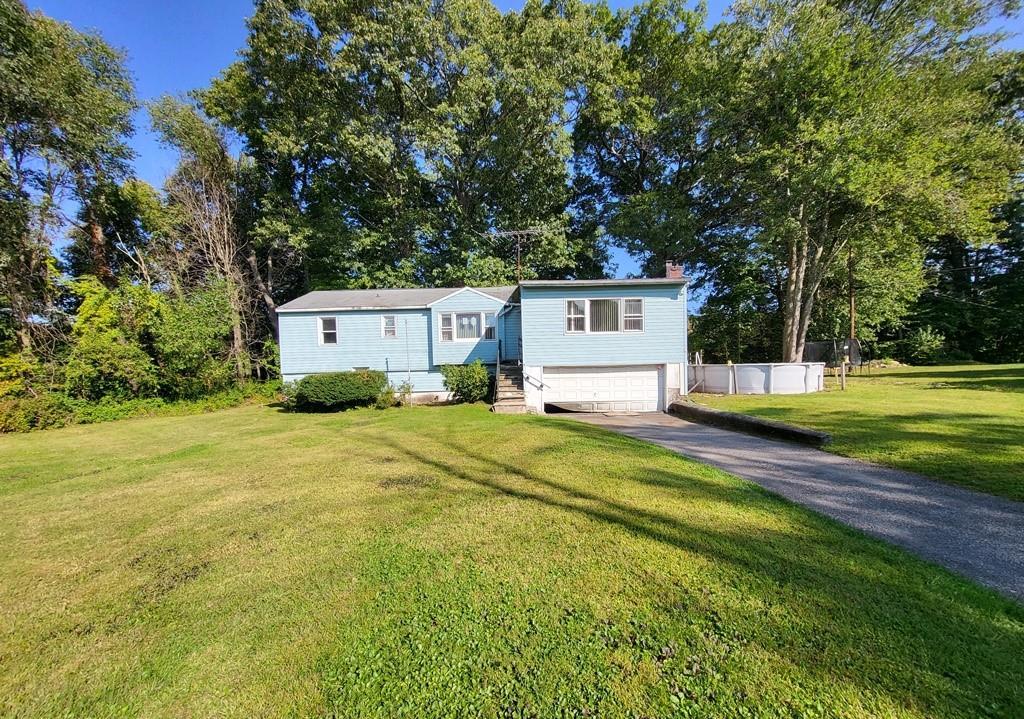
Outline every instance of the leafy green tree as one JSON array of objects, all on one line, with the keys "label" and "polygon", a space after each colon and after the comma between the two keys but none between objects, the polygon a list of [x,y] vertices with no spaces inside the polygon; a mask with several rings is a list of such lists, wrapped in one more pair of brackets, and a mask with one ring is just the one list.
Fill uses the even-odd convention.
[{"label": "leafy green tree", "polygon": [[242,60],[229,68],[202,97],[206,110],[244,137],[246,152],[254,161],[252,234],[263,246],[295,248],[310,286],[405,285],[509,280],[516,274],[514,243],[487,237],[492,230],[542,226],[551,228],[543,242],[528,243],[522,255],[527,276],[569,274],[574,258],[599,251],[592,235],[565,233],[570,192],[567,161],[571,153],[568,130],[586,88],[600,85],[583,79],[600,75],[607,56],[605,42],[592,31],[592,10],[578,1],[544,4],[531,0],[521,12],[502,14],[485,0],[451,0],[436,3],[390,2],[357,6],[331,2],[266,0],[258,5]]},{"label": "leafy green tree", "polygon": [[230,353],[232,330],[230,294],[225,282],[218,281],[179,297],[173,297],[163,303],[159,321],[154,329],[154,349],[160,364],[161,395],[174,398],[197,398],[228,387],[234,379],[234,364]]},{"label": "leafy green tree", "polygon": [[698,288],[713,276],[725,255],[739,259],[730,242],[736,223],[731,209],[732,187],[712,171],[717,159],[714,148],[723,141],[711,136],[710,114],[720,93],[730,91],[716,71],[716,61],[703,7],[691,11],[683,1],[653,0],[604,18],[604,31],[618,47],[610,73],[612,92],[591,91],[574,128],[577,213],[595,218],[615,243],[629,250],[649,276],[660,276],[666,260],[682,261],[696,276]]},{"label": "leafy green tree", "polygon": [[[998,209],[997,216],[1005,225],[998,242],[976,246],[952,236],[941,238],[929,248],[926,265],[928,288],[923,292],[910,313],[908,333],[920,328],[933,328],[945,338],[946,348],[953,358],[965,359],[970,358],[991,362],[1024,362],[1024,229],[1024,204],[1019,195]],[[898,331],[890,331],[886,339],[900,339]]]},{"label": "leafy green tree", "polygon": [[34,336],[51,330],[58,293],[56,265],[51,252],[51,236],[68,222],[61,212],[60,197],[69,191],[82,207],[83,227],[97,272],[108,284],[112,278],[97,208],[109,183],[127,174],[131,155],[124,138],[132,131],[133,90],[122,55],[93,33],[82,33],[42,15],[29,13],[19,0],[0,0],[0,158],[0,295],[10,310],[9,325],[21,349],[33,349]]},{"label": "leafy green tree", "polygon": [[86,277],[74,282],[73,291],[81,300],[71,331],[71,345],[64,372],[66,389],[69,395],[92,400],[112,397],[120,399],[157,396],[160,382],[158,367],[154,361],[156,332],[160,322],[162,298],[148,288],[123,281],[117,288],[108,288],[94,278]]},{"label": "leafy green tree", "polygon": [[[622,48],[615,66],[614,103],[589,102],[576,129],[577,165],[586,176],[576,180],[614,242],[626,248],[653,274],[666,259],[682,260],[719,318],[735,311],[735,328],[716,322],[723,334],[720,346],[734,346],[746,313],[755,311],[781,314],[780,352],[770,353],[786,360],[800,360],[809,330],[843,335],[849,325],[848,294],[852,285],[868,333],[903,314],[923,284],[922,257],[930,241],[946,233],[976,244],[993,238],[998,228],[989,210],[1004,200],[1021,159],[1011,114],[990,90],[1014,59],[995,50],[996,37],[983,34],[984,24],[1012,8],[1002,3],[949,0],[937,3],[833,3],[824,1],[752,0],[735,4],[732,17],[708,31],[702,15],[670,0],[652,0],[609,21],[607,32]],[[749,278],[763,287],[756,294],[732,289],[738,278]]]},{"label": "leafy green tree", "polygon": [[823,1],[798,3],[755,0],[735,6],[736,19],[718,32],[732,94],[721,116],[726,135],[736,137],[724,176],[734,181],[745,199],[742,211],[754,241],[767,249],[786,270],[783,303],[783,360],[800,360],[822,283],[847,255],[870,254],[880,233],[909,246],[947,232],[977,242],[992,238],[998,229],[989,210],[1008,195],[1011,175],[1019,168],[1020,152],[1003,124],[993,120],[993,99],[987,88],[1008,60],[993,49],[997,38],[980,33],[984,24],[1006,8],[1002,5],[948,0],[942,3],[914,4],[891,3],[837,6]]},{"label": "leafy green tree", "polygon": [[253,340],[247,330],[250,317],[250,280],[244,262],[248,240],[239,227],[239,161],[232,157],[221,129],[200,114],[194,106],[166,96],[149,105],[154,126],[165,143],[180,152],[179,164],[165,184],[167,210],[165,214],[169,235],[166,246],[174,257],[172,286],[179,292],[204,285],[211,277],[224,288],[228,301],[228,314],[231,324],[231,344],[236,376],[240,381],[250,375],[249,347]]},{"label": "leafy green tree", "polygon": [[151,280],[145,260],[150,248],[151,231],[147,226],[145,203],[153,198],[146,190],[153,190],[145,183],[134,178],[119,184],[107,181],[97,193],[97,199],[89,210],[89,215],[97,225],[104,241],[97,247],[93,242],[92,229],[85,220],[85,211],[79,213],[80,224],[72,228],[68,236],[69,241],[62,251],[62,269],[72,277],[90,275],[122,278],[126,277],[151,284]]}]

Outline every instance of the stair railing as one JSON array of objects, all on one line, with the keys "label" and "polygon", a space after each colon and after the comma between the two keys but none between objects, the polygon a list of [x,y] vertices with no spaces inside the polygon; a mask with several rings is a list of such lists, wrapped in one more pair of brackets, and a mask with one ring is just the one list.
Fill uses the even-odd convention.
[{"label": "stair railing", "polygon": [[496,362],[495,381],[493,402],[497,402],[500,390],[501,370],[501,338],[497,339],[496,356]]}]

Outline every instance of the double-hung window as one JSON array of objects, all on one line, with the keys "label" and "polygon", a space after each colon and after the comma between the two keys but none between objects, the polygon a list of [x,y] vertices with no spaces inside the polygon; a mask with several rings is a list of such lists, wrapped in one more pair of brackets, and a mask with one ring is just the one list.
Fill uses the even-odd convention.
[{"label": "double-hung window", "polygon": [[385,338],[394,338],[398,336],[397,325],[397,319],[395,315],[382,315],[381,320],[381,336]]},{"label": "double-hung window", "polygon": [[626,332],[643,332],[644,328],[644,310],[642,298],[623,299],[623,330]]},{"label": "double-hung window", "polygon": [[337,319],[334,317],[318,317],[319,333],[320,345],[336,345],[338,340],[337,323]]},{"label": "double-hung window", "polygon": [[566,300],[566,333],[582,333],[586,331],[585,313],[586,313],[586,300]]},{"label": "double-hung window", "polygon": [[453,341],[454,336],[453,325],[453,314],[442,314],[440,317],[440,337],[441,341]]},{"label": "double-hung window", "polygon": [[491,312],[454,312],[440,314],[440,338],[442,342],[484,340],[496,340],[495,313]]}]

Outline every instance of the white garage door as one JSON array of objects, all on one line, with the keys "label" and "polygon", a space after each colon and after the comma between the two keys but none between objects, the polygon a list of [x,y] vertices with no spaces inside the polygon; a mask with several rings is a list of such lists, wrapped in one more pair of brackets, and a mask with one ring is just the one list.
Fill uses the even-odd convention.
[{"label": "white garage door", "polygon": [[663,410],[663,382],[661,366],[627,366],[618,367],[544,367],[543,372],[543,396],[544,402],[582,411],[622,411],[645,412]]}]

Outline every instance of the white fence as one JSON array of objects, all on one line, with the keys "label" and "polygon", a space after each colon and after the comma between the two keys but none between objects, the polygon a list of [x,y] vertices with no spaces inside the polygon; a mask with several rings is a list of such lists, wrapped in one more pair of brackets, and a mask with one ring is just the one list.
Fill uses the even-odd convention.
[{"label": "white fence", "polygon": [[762,364],[703,364],[689,365],[689,383],[691,392],[723,394],[794,394],[821,391],[824,385],[824,363],[766,363]]}]

